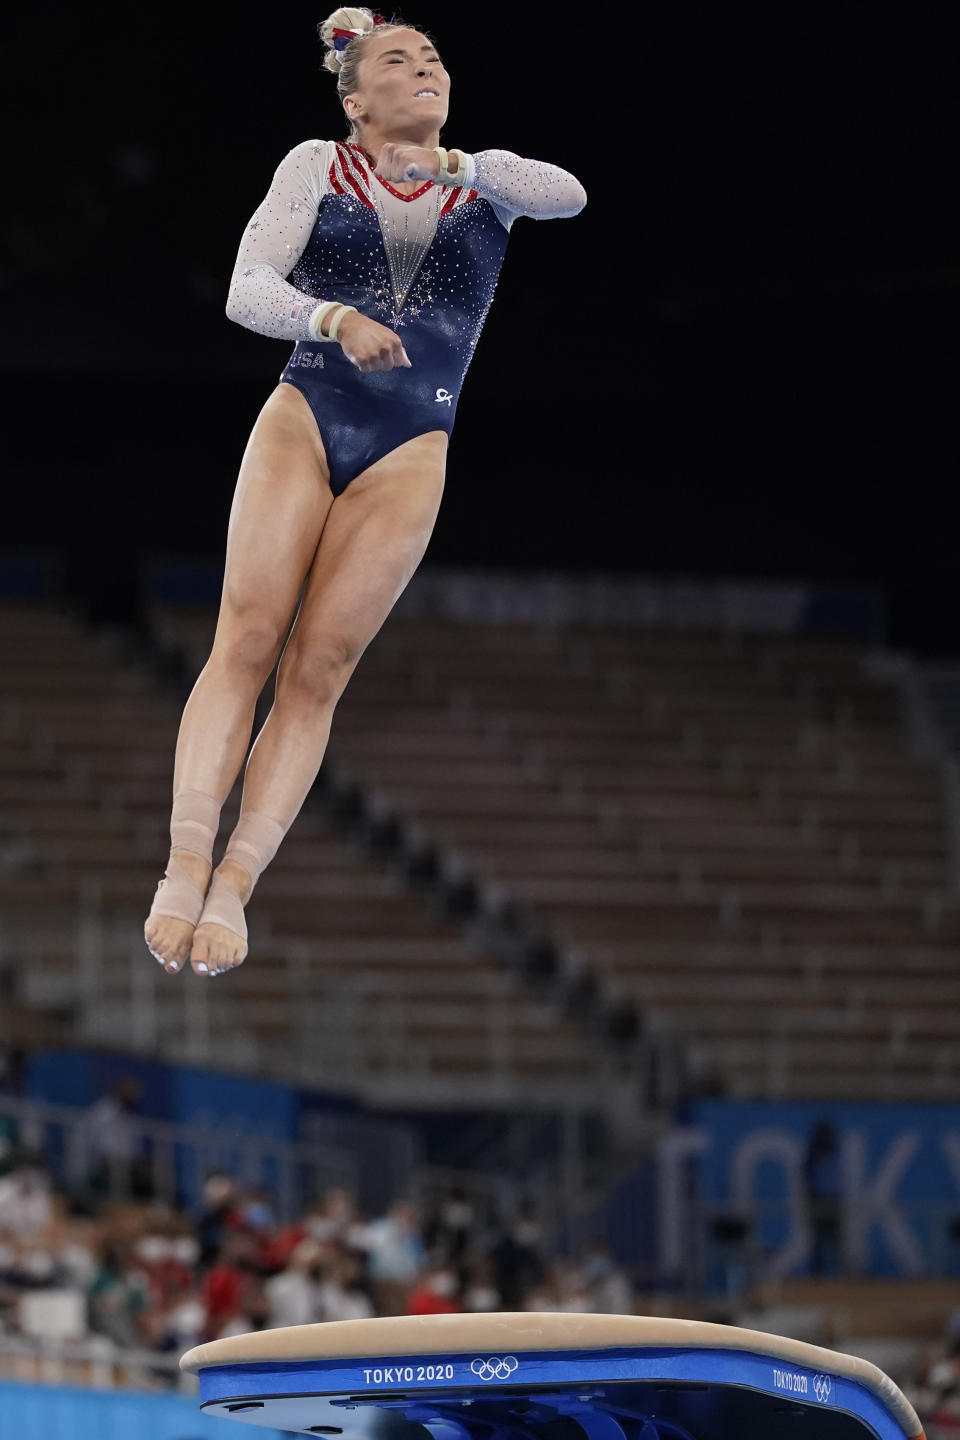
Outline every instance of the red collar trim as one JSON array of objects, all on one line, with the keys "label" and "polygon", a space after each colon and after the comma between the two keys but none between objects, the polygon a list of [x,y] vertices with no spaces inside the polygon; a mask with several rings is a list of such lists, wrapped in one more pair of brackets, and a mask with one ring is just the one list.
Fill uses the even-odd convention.
[{"label": "red collar trim", "polygon": [[347,142],[347,147],[362,159],[372,179],[376,179],[385,189],[398,198],[406,202],[414,200],[433,187],[434,182],[427,181],[412,193],[406,194],[395,189],[393,185],[381,178],[373,169],[370,161],[363,148],[354,142]]}]

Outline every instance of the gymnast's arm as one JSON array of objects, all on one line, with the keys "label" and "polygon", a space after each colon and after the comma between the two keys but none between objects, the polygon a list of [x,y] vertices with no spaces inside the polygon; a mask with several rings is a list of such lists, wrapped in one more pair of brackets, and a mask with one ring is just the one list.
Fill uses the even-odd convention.
[{"label": "gymnast's arm", "polygon": [[305,248],[314,227],[329,168],[329,143],[309,139],[291,149],[279,164],[267,193],[244,230],[230,283],[226,309],[227,318],[258,333],[292,341],[313,340],[307,323],[321,301],[296,289],[285,280]]},{"label": "gymnast's arm", "polygon": [[493,149],[465,156],[464,188],[476,190],[478,194],[489,201],[508,229],[516,217],[523,215],[537,219],[566,218],[579,213],[587,202],[586,190],[573,175],[560,167],[549,163],[524,158],[505,150]]},{"label": "gymnast's arm", "polygon": [[[292,341],[314,342],[319,338],[310,325],[312,315],[326,302],[302,293],[285,280],[304,250],[316,222],[319,205],[326,191],[332,147],[330,142],[306,141],[290,150],[277,168],[268,193],[245,228],[231,280],[226,308],[228,318],[258,333]],[[412,365],[399,338],[393,331],[359,312],[350,311],[336,337],[348,359],[364,373]],[[335,306],[321,317],[324,338],[340,311]]]}]

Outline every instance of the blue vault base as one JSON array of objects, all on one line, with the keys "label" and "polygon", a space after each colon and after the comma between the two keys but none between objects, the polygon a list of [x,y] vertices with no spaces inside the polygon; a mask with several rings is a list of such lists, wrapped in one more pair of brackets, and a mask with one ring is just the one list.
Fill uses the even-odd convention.
[{"label": "blue vault base", "polygon": [[814,1369],[758,1350],[678,1345],[481,1353],[380,1354],[361,1358],[206,1364],[199,1369],[201,1405],[205,1413],[281,1430],[353,1440],[794,1440],[922,1440],[922,1432],[867,1385],[845,1373],[841,1364]]}]

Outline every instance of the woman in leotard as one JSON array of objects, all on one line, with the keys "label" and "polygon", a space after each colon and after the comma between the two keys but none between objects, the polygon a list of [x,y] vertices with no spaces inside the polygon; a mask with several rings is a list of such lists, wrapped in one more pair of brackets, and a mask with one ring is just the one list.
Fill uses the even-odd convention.
[{"label": "woman in leotard", "polygon": [[[583,188],[568,171],[497,149],[470,155],[439,144],[448,109],[450,79],[430,38],[415,28],[351,8],[337,10],[319,29],[351,129],[347,142],[308,140],[288,151],[244,233],[229,290],[227,315],[248,329],[295,342],[293,353],[255,423],[243,456],[229,523],[223,593],[212,651],[185,707],[176,751],[170,858],[144,928],[149,949],[171,974],[189,957],[197,974],[214,975],[241,962],[248,948],[243,906],[314,783],[327,743],[333,711],[363,651],[383,623],[423,556],[441,502],[447,449],[460,388],[493,295],[510,228],[519,215],[545,218],[575,215],[587,201]],[[278,666],[275,700],[246,765],[240,817],[218,869],[210,876],[220,810],[244,761],[258,695],[277,661],[299,597],[301,601]]]}]

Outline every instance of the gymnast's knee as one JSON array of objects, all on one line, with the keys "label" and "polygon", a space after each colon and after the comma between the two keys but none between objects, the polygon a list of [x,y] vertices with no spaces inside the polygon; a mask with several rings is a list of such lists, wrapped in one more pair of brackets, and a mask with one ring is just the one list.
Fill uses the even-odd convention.
[{"label": "gymnast's knee", "polygon": [[214,664],[227,670],[234,682],[241,684],[247,682],[259,692],[276,663],[283,637],[278,625],[267,615],[252,612],[232,617],[219,628],[214,644],[211,660]]},{"label": "gymnast's knee", "polygon": [[306,643],[295,644],[293,639],[284,655],[278,675],[278,699],[289,700],[322,708],[336,704],[359,657],[360,648],[346,636],[325,636]]}]

